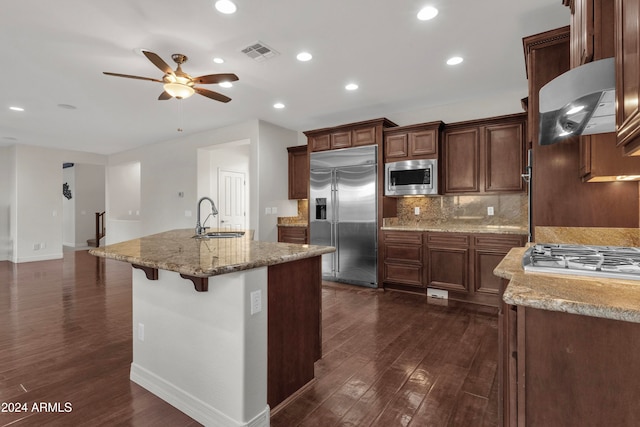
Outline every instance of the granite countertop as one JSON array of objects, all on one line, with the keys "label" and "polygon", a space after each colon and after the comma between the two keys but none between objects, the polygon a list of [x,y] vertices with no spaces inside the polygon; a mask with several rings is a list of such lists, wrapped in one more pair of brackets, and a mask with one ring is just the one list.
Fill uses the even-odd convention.
[{"label": "granite countertop", "polygon": [[426,231],[439,232],[482,233],[509,234],[527,235],[528,231],[526,227],[516,226],[486,225],[475,225],[448,223],[450,224],[414,225],[405,225],[385,226],[381,227],[382,230],[405,231],[415,231],[422,232]]},{"label": "granite countertop", "polygon": [[559,274],[525,272],[522,267],[521,261],[526,248],[513,248],[494,270],[495,275],[510,280],[502,299],[509,304],[534,308],[631,322],[640,323],[640,281],[589,277]]},{"label": "granite countertop", "polygon": [[335,251],[335,247],[254,241],[248,232],[244,237],[236,238],[202,239],[193,238],[194,229],[178,229],[89,250],[90,254],[100,257],[108,258],[148,267],[171,271],[195,277],[206,277],[293,261],[316,256]]}]

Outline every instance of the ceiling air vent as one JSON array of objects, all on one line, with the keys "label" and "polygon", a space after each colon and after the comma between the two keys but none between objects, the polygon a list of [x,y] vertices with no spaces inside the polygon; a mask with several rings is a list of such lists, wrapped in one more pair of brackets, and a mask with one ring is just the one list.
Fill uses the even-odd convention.
[{"label": "ceiling air vent", "polygon": [[252,59],[258,62],[262,62],[266,60],[274,57],[278,55],[278,52],[267,46],[263,43],[259,41],[243,49],[242,48],[242,52]]}]

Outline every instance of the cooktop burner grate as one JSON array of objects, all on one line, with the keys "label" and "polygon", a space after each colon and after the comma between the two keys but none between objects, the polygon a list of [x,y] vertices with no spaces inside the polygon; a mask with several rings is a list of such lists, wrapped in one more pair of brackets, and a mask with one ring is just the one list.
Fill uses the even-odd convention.
[{"label": "cooktop burner grate", "polygon": [[602,246],[557,244],[537,244],[526,250],[522,263],[525,271],[594,276],[598,277],[619,278],[640,280],[640,248],[630,247]]}]

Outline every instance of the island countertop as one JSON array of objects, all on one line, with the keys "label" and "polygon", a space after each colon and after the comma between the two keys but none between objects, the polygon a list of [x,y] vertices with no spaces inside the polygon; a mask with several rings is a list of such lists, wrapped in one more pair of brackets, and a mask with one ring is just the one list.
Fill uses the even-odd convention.
[{"label": "island countertop", "polygon": [[508,304],[561,312],[640,323],[640,281],[559,274],[525,272],[522,266],[522,258],[526,248],[513,248],[494,270],[494,274],[505,279],[509,279],[509,283],[504,292],[503,299]]},{"label": "island countertop", "polygon": [[526,227],[503,225],[478,225],[454,223],[446,223],[444,224],[429,224],[397,225],[390,225],[381,227],[381,230],[398,231],[435,232],[448,232],[473,233],[508,234],[527,235],[528,232]]},{"label": "island countertop", "polygon": [[335,251],[335,247],[255,241],[246,232],[244,237],[234,238],[202,239],[194,238],[194,229],[177,229],[89,250],[92,255],[131,263],[140,266],[171,271],[195,277],[208,277],[237,271],[246,270],[318,256]]}]

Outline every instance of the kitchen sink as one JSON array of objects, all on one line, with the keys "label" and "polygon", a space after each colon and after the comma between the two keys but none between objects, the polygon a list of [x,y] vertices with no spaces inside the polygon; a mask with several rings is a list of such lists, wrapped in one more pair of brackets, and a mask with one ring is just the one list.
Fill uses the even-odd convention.
[{"label": "kitchen sink", "polygon": [[200,239],[206,239],[229,238],[234,238],[243,237],[245,233],[244,231],[217,231],[215,232],[210,232],[200,235],[196,235],[192,237]]}]

